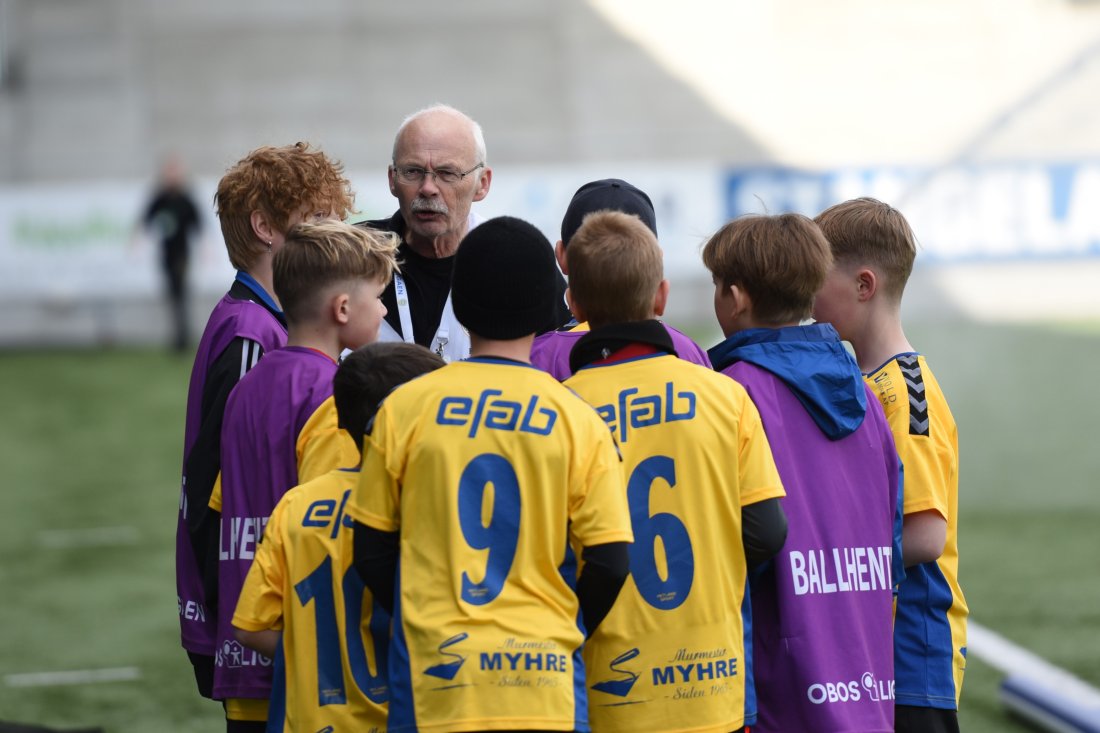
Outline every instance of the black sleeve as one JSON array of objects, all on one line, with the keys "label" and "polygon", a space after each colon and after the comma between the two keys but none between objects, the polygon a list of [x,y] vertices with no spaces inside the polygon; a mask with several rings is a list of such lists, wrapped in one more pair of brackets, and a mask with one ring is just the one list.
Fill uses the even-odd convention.
[{"label": "black sleeve", "polygon": [[240,379],[256,362],[263,353],[262,345],[241,336],[233,340],[215,361],[206,377],[202,398],[201,413],[203,417],[196,440],[185,460],[184,469],[185,519],[206,593],[206,602],[213,607],[217,592],[217,572],[220,514],[207,507],[220,468],[220,441],[225,408],[230,392]]},{"label": "black sleeve", "polygon": [[203,518],[194,531],[189,528],[191,545],[196,557],[198,570],[203,588],[205,605],[208,613],[214,613],[218,607],[219,588],[218,579],[220,513],[207,507],[203,514]]},{"label": "black sleeve", "polygon": [[221,432],[227,400],[233,388],[263,354],[263,348],[259,343],[242,337],[236,337],[218,357],[209,370],[205,380],[201,406],[202,419],[196,439],[185,461],[184,469],[188,527],[193,530],[203,518],[216,479],[220,470],[220,450]]},{"label": "black sleeve", "polygon": [[565,293],[567,288],[567,284],[560,272],[555,272],[557,276],[555,306],[550,322],[546,323],[538,332],[539,335],[546,332],[553,331],[571,321],[572,315],[568,308],[565,298]]},{"label": "black sleeve", "polygon": [[748,569],[751,569],[775,556],[782,548],[787,535],[787,519],[778,498],[772,498],[742,507],[742,537]]},{"label": "black sleeve", "polygon": [[395,601],[395,587],[399,545],[399,532],[384,532],[355,521],[353,529],[353,565],[362,580],[380,606],[392,615]]},{"label": "black sleeve", "polygon": [[577,592],[586,634],[590,636],[612,608],[629,573],[629,542],[616,542],[588,547],[583,550],[583,569],[577,583]]}]

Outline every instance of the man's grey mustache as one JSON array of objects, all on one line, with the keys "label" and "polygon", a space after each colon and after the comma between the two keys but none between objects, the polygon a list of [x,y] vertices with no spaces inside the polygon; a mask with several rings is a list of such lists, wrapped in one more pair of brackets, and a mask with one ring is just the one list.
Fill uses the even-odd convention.
[{"label": "man's grey mustache", "polygon": [[413,212],[429,212],[443,214],[448,214],[448,208],[446,204],[440,200],[423,198],[417,198],[412,201],[411,208]]}]

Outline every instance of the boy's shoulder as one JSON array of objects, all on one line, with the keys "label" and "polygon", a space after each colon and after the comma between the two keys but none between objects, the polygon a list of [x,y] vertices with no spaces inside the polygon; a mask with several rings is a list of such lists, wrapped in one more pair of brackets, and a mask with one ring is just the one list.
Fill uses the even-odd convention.
[{"label": "boy's shoulder", "polygon": [[230,293],[225,295],[211,311],[196,351],[195,364],[196,368],[210,369],[214,362],[221,356],[234,340],[238,338],[257,343],[264,353],[286,346],[287,332],[285,326],[264,306],[249,300],[235,297]]},{"label": "boy's shoulder", "polygon": [[661,323],[669,333],[671,337],[678,356],[682,359],[700,365],[709,369],[712,367],[708,354],[693,338],[676,328],[665,322]]},{"label": "boy's shoulder", "polygon": [[551,375],[533,364],[495,357],[472,357],[461,361],[452,362],[441,368],[420,376],[397,387],[391,395],[410,395],[434,392],[447,393],[465,392],[479,394],[486,390],[505,391],[512,389],[535,392],[568,393]]},{"label": "boy's shoulder", "polygon": [[571,374],[569,363],[570,352],[578,340],[588,332],[587,324],[573,324],[573,325],[541,334],[534,339],[531,351],[531,361],[534,366],[549,373],[560,381],[568,378]]},{"label": "boy's shoulder", "polygon": [[254,390],[262,383],[276,382],[289,379],[315,379],[320,381],[331,380],[338,367],[337,363],[322,353],[309,348],[290,346],[284,346],[266,353],[242,379],[241,384],[249,383]]},{"label": "boy's shoulder", "polygon": [[226,421],[232,420],[234,415],[244,410],[273,414],[293,413],[305,408],[314,409],[332,395],[332,383],[337,367],[336,363],[326,356],[311,349],[295,347],[282,347],[266,354],[244,375],[231,392],[226,408]]},{"label": "boy's shoulder", "polygon": [[865,374],[865,379],[883,408],[892,425],[903,423],[902,415],[908,414],[908,434],[912,436],[930,436],[934,422],[949,431],[954,432],[954,420],[945,396],[924,355],[916,351],[897,354],[878,367]]},{"label": "boy's shoulder", "polygon": [[242,337],[259,342],[269,349],[279,348],[286,343],[286,328],[270,310],[263,305],[231,291],[223,296],[211,311],[204,333],[204,338],[208,335],[212,338],[227,338]]},{"label": "boy's shoulder", "polygon": [[599,418],[582,398],[550,374],[531,364],[487,357],[453,362],[399,386],[384,401],[381,408],[392,414],[433,421],[447,425],[474,419],[508,422],[513,412],[520,419],[532,419],[533,415],[553,411],[556,419],[563,414],[580,420],[592,418],[599,424]]},{"label": "boy's shoulder", "polygon": [[332,470],[294,487],[281,497],[279,501],[285,517],[293,519],[296,527],[308,528],[331,528],[332,520],[343,522],[345,501],[349,498],[348,492],[357,486],[360,474],[359,469],[348,469],[343,468]]}]

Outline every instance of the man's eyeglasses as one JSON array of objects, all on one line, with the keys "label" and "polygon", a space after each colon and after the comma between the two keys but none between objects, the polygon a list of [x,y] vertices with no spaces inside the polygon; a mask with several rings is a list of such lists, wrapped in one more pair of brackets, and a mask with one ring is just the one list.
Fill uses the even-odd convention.
[{"label": "man's eyeglasses", "polygon": [[464,172],[460,172],[449,168],[442,168],[432,170],[417,166],[394,166],[395,175],[400,182],[407,184],[420,184],[429,174],[434,176],[437,182],[448,185],[454,185],[478,169],[484,167],[484,163],[479,163],[472,168]]}]

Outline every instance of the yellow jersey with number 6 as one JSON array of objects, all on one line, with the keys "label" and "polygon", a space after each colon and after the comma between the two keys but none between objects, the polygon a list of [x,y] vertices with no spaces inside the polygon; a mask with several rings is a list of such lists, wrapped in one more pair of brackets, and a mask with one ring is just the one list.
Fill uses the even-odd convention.
[{"label": "yellow jersey with number 6", "polygon": [[743,726],[745,683],[744,634],[741,608],[747,580],[741,528],[742,506],[785,495],[759,413],[743,387],[727,377],[664,353],[586,366],[564,383],[594,406],[612,430],[620,446],[635,540],[630,552],[631,573],[614,606],[585,646],[590,716],[594,729],[606,731],[730,731]]}]

